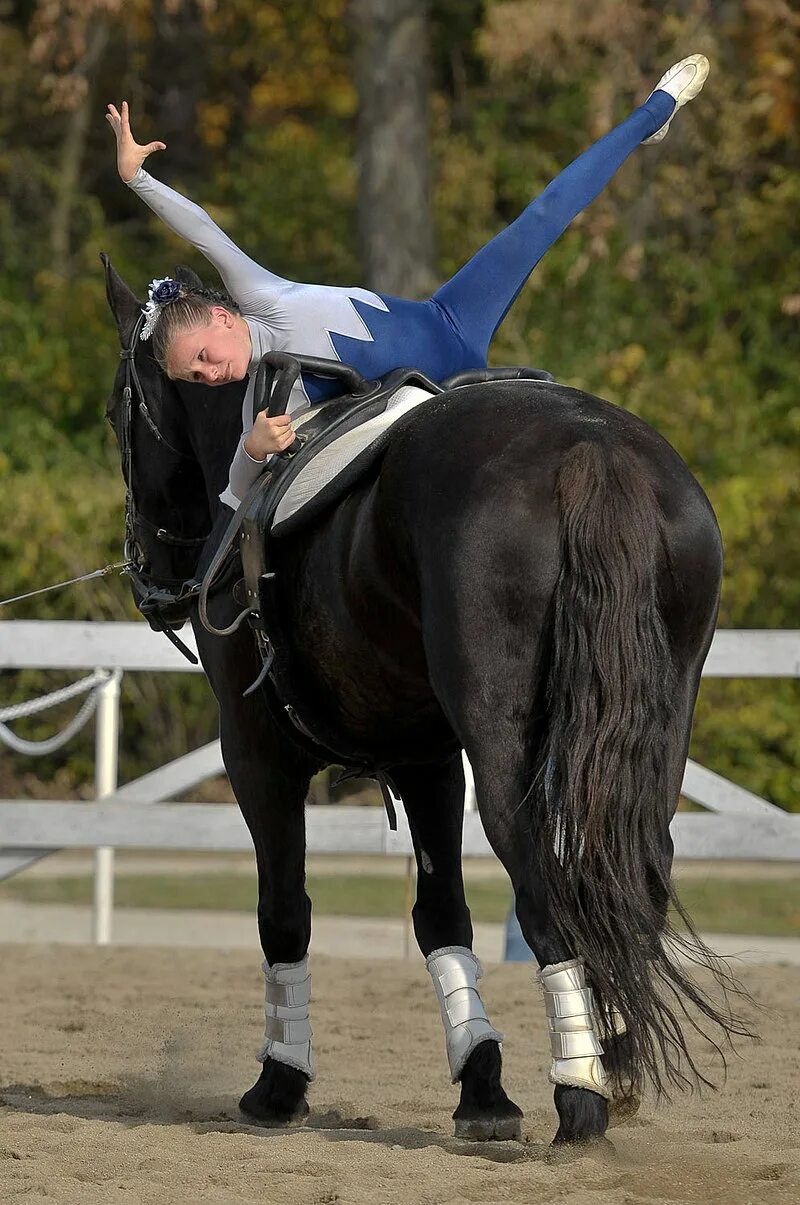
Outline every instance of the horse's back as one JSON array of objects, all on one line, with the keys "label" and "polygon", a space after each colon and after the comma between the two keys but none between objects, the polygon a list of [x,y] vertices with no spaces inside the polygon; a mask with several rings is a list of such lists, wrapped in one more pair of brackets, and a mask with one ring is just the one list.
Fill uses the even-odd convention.
[{"label": "horse's back", "polygon": [[420,408],[406,420],[389,447],[381,473],[381,492],[402,501],[404,515],[415,529],[443,520],[449,512],[462,513],[465,490],[473,502],[495,498],[499,510],[510,504],[517,508],[527,501],[542,522],[555,505],[556,479],[567,455],[576,445],[586,442],[600,445],[609,453],[630,454],[646,473],[666,522],[677,539],[683,530],[698,536],[704,529],[712,545],[720,542],[714,513],[704,491],[676,449],[648,423],[618,405],[568,386],[536,381],[507,381],[468,386],[443,394]]},{"label": "horse's back", "polygon": [[657,480],[662,477],[665,484],[699,488],[687,465],[670,443],[640,417],[606,400],[565,385],[530,380],[481,383],[438,395],[406,418],[387,452],[388,469],[394,460],[403,460],[401,472],[425,476],[432,484],[451,468],[485,476],[503,468],[511,475],[556,472],[565,451],[584,440],[627,449],[651,466]]},{"label": "horse's back", "polygon": [[378,506],[384,505],[390,526],[407,528],[409,554],[430,596],[428,605],[438,613],[463,612],[466,597],[485,609],[487,590],[512,613],[524,603],[529,619],[542,623],[563,562],[563,517],[558,488],[566,465],[582,445],[595,445],[608,468],[610,493],[624,488],[619,469],[627,467],[632,489],[653,498],[661,547],[657,555],[659,593],[664,613],[678,644],[693,648],[698,630],[704,645],[709,622],[713,627],[722,568],[721,540],[713,510],[701,486],[674,447],[643,420],[611,402],[569,387],[534,381],[510,381],[469,386],[444,394],[418,409],[391,444],[380,473]]}]

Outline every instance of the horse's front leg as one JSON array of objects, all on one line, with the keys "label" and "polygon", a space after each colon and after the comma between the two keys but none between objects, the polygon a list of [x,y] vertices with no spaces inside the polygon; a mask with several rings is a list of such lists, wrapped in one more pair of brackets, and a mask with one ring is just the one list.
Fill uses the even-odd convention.
[{"label": "horse's front leg", "polygon": [[242,1111],[262,1124],[284,1124],[307,1115],[306,1089],[314,1073],[309,1015],[310,981],[308,965],[312,905],[305,891],[305,803],[310,777],[316,767],[277,731],[261,694],[244,698],[242,693],[260,670],[252,636],[247,630],[224,639],[211,637],[196,623],[197,646],[220,708],[220,736],[224,762],[236,798],[254,842],[258,875],[258,929],[265,960],[265,1035],[257,1058],[264,1064],[258,1080],[239,1100]]},{"label": "horse's front leg", "polygon": [[[304,806],[310,775],[290,772],[290,766],[276,766],[273,760],[268,772],[261,774],[261,802],[255,813],[243,812],[254,841],[258,873],[258,928],[264,956],[265,996],[265,1034],[257,1057],[263,1068],[255,1084],[241,1098],[240,1107],[247,1116],[263,1124],[284,1124],[307,1115],[306,1089],[315,1072],[309,1011],[311,987],[308,956],[311,922],[311,904],[304,887],[305,845]],[[247,735],[239,732],[225,740],[226,762],[238,801],[248,797],[243,780],[252,781],[252,774],[265,768],[241,749]],[[236,743],[237,751],[230,757],[231,743]]]},{"label": "horse's front leg", "polygon": [[412,915],[415,933],[439,1002],[452,1081],[461,1085],[461,1099],[453,1115],[456,1136],[479,1140],[520,1138],[522,1111],[507,1096],[501,1084],[501,1036],[490,1024],[476,985],[483,971],[472,949],[472,925],[464,893],[461,857],[464,787],[463,767],[460,754],[438,767],[398,766],[391,771],[407,812],[417,863],[417,896]]}]

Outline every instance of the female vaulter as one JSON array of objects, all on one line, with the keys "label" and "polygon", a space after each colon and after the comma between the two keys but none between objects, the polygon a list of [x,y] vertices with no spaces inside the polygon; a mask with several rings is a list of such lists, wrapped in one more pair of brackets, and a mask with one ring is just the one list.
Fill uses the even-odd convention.
[{"label": "female vaulter", "polygon": [[127,101],[118,109],[109,103],[106,117],[116,135],[118,175],[175,232],[199,249],[219,272],[229,296],[209,290],[200,293],[169,279],[152,281],[142,338],[153,336],[155,357],[171,378],[216,385],[251,377],[243,405],[243,434],[231,465],[229,486],[220,498],[234,509],[273,453],[284,450],[295,440],[290,418],[336,391],[335,383],[305,374],[297,380],[286,415],[270,419],[263,412],[252,422],[252,389],[258,364],[265,353],[276,350],[337,359],[355,366],[366,378],[376,378],[398,367],[414,366],[437,382],[465,369],[486,367],[490,341],[535,265],[577,214],[593,201],[637,146],[663,140],[676,110],[700,93],[710,68],[705,56],[694,53],[667,70],[643,105],[568,165],[514,221],[483,247],[427,301],[409,301],[362,289],[295,283],[268,271],[242,252],[202,209],[148,174],[141,165],[152,152],[167,149],[162,141],[138,145],[131,134]]}]

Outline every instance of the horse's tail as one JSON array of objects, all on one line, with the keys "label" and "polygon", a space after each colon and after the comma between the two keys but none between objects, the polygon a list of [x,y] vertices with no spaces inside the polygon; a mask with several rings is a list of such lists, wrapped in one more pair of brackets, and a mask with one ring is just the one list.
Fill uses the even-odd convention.
[{"label": "horse's tail", "polygon": [[[547,884],[552,919],[573,956],[583,957],[603,1017],[618,1009],[627,1027],[634,1088],[647,1077],[661,1093],[669,1083],[682,1086],[703,1078],[687,1049],[681,1020],[702,1030],[703,1019],[721,1028],[724,1039],[748,1032],[726,1005],[717,1006],[688,975],[676,953],[709,970],[724,988],[736,988],[720,962],[694,932],[672,889],[669,824],[679,786],[675,768],[685,745],[685,716],[675,719],[686,691],[680,691],[658,593],[658,562],[664,555],[664,519],[648,477],[639,460],[626,451],[589,441],[575,445],[563,459],[556,484],[561,533],[561,566],[552,603],[545,736],[538,749],[529,801],[535,813],[534,874]],[[687,927],[678,936],[664,917],[671,903]]]}]

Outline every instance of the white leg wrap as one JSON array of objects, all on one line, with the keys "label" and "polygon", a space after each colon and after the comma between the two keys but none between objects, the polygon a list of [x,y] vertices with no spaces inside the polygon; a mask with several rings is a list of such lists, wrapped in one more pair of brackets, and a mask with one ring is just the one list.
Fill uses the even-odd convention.
[{"label": "white leg wrap", "polygon": [[537,974],[543,990],[553,1058],[549,1079],[551,1083],[586,1088],[609,1099],[611,1094],[600,1058],[603,1052],[596,1018],[593,992],[586,984],[583,960],[573,960],[544,967]]},{"label": "white leg wrap", "polygon": [[269,1058],[294,1067],[313,1079],[315,1074],[313,1050],[311,1044],[312,1032],[309,1019],[311,981],[307,956],[301,962],[289,964],[278,963],[271,966],[265,961],[262,966],[266,981],[265,1004],[265,1028],[264,1041],[256,1057],[262,1062]]},{"label": "white leg wrap", "polygon": [[457,1082],[469,1056],[480,1043],[489,1040],[502,1042],[504,1036],[494,1029],[488,1019],[476,985],[482,974],[482,967],[477,957],[468,948],[455,946],[442,948],[431,953],[426,960],[426,968],[431,975],[439,1003],[445,1034],[447,1055],[453,1083]]}]

